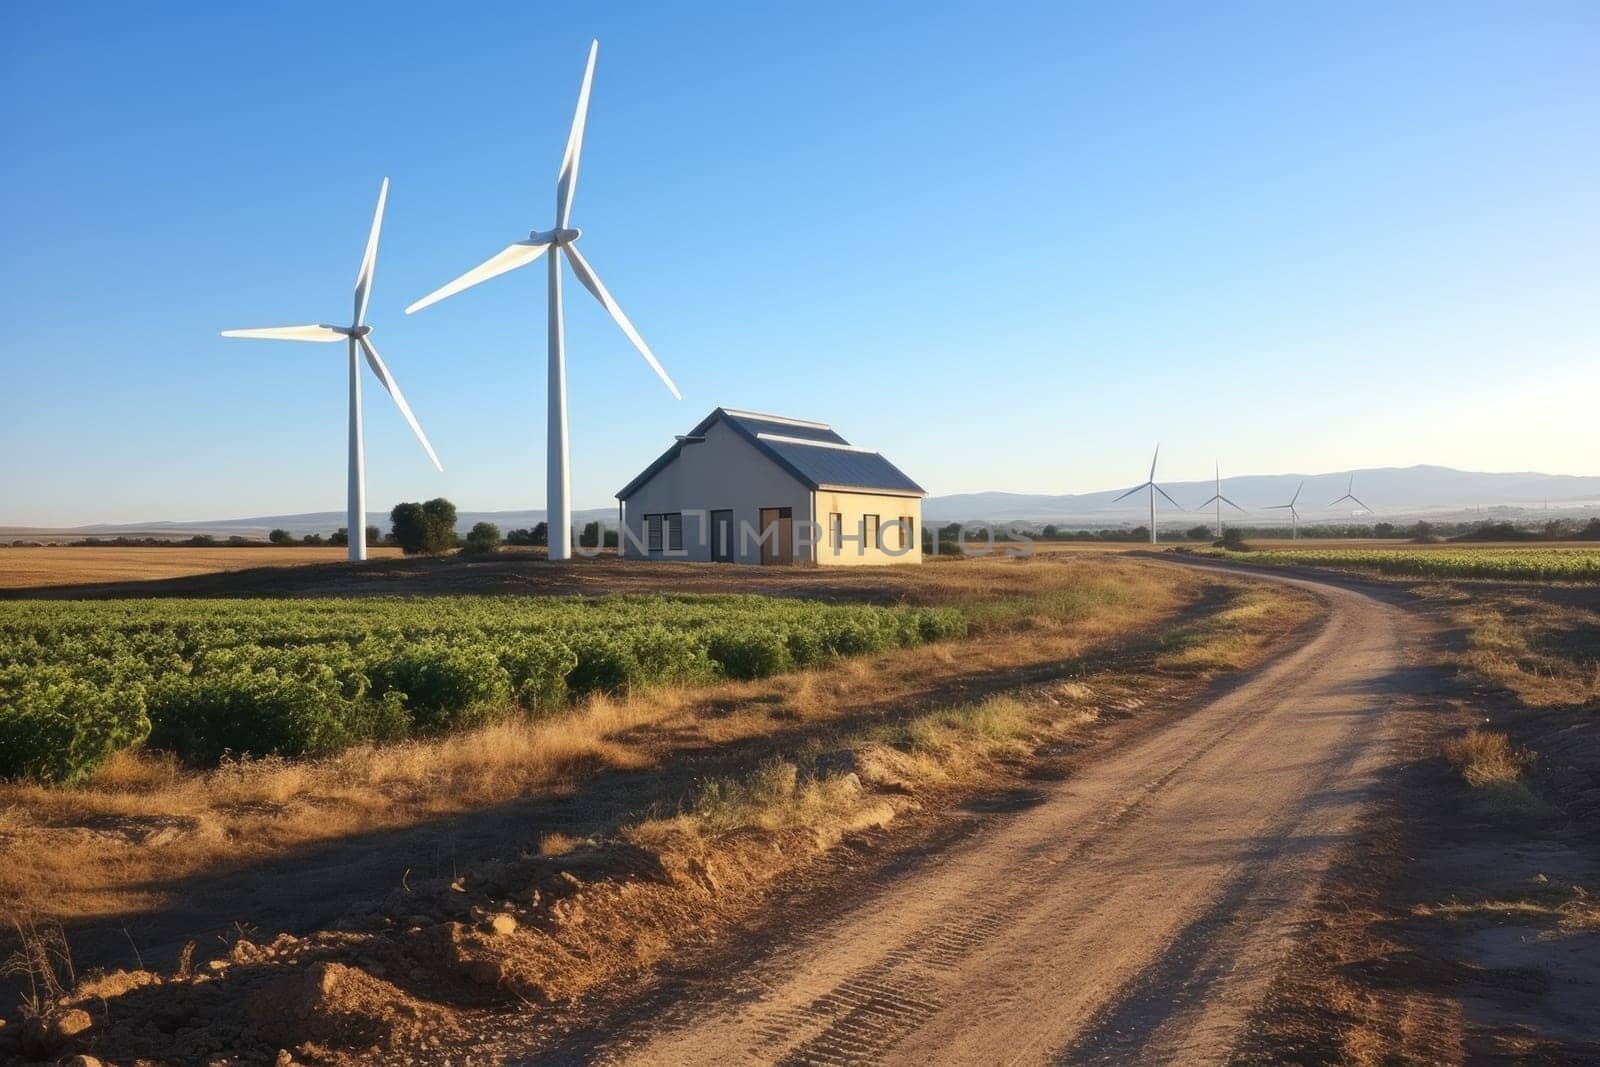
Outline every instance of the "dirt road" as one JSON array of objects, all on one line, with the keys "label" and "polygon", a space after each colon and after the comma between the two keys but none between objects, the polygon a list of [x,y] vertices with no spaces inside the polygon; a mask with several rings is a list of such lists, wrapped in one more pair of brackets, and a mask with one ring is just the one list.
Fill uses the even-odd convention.
[{"label": "dirt road", "polygon": [[748,971],[690,981],[669,1007],[609,1040],[598,1058],[615,1063],[1204,1063],[1225,1060],[1293,937],[1317,884],[1389,759],[1390,707],[1406,688],[1403,613],[1358,591],[1276,577],[1315,589],[1329,601],[1328,623],[1314,638],[1208,705],[1046,788],[1043,800],[888,882],[791,943],[775,944]]}]

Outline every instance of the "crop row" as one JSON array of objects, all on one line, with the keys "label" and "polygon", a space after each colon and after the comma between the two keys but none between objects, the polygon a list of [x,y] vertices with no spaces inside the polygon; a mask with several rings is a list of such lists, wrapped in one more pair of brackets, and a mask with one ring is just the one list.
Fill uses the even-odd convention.
[{"label": "crop row", "polygon": [[118,749],[145,745],[171,751],[193,765],[211,765],[227,755],[310,757],[358,743],[428,735],[513,714],[546,714],[577,694],[621,691],[635,686],[763,677],[793,667],[961,635],[966,621],[955,609],[830,605],[773,597],[594,597],[200,601],[166,600],[0,604],[0,775],[60,783],[78,781]]},{"label": "crop row", "polygon": [[1360,568],[1389,575],[1445,579],[1455,578],[1502,579],[1550,581],[1600,582],[1600,552],[1557,548],[1531,549],[1446,548],[1425,550],[1385,549],[1295,549],[1216,553],[1232,559],[1256,563]]}]

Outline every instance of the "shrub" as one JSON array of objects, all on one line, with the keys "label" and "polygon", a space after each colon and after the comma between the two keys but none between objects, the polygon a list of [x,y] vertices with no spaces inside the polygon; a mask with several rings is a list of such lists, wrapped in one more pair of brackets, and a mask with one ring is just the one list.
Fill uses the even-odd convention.
[{"label": "shrub", "polygon": [[262,671],[242,670],[185,676],[170,676],[160,681],[150,699],[151,745],[175,752],[182,759],[193,764],[212,765],[226,755],[299,757],[330,752],[360,738],[352,735],[349,702],[339,697],[337,686],[317,684],[270,669]]},{"label": "shrub", "polygon": [[478,553],[492,552],[499,544],[501,540],[500,530],[494,523],[483,521],[475,524],[465,538],[465,550],[469,552]]},{"label": "shrub", "polygon": [[554,638],[541,635],[529,635],[501,645],[499,651],[501,665],[506,668],[516,701],[525,709],[542,711],[557,707],[566,699],[568,691],[568,677],[578,665],[578,656],[565,644]]},{"label": "shrub", "polygon": [[792,664],[786,635],[768,630],[751,628],[744,630],[720,629],[712,632],[708,638],[708,655],[727,677],[745,680],[759,678],[780,672]]},{"label": "shrub", "polygon": [[572,649],[577,661],[567,680],[569,686],[575,693],[598,692],[620,692],[641,679],[641,668],[632,648],[620,639],[608,633],[587,632],[574,635]]},{"label": "shrub", "polygon": [[328,545],[342,547],[349,545],[349,536],[347,527],[340,527],[330,534],[327,540]]},{"label": "shrub", "polygon": [[289,545],[294,543],[293,537],[287,530],[280,528],[272,530],[268,536],[269,542],[274,545]]},{"label": "shrub", "polygon": [[33,677],[13,687],[0,685],[0,777],[28,777],[49,784],[68,785],[84,779],[115,751],[140,745],[152,730],[141,690],[136,687],[122,690],[107,689],[53,672]]},{"label": "shrub", "polygon": [[490,648],[450,647],[436,642],[408,647],[392,659],[376,667],[371,676],[373,690],[381,695],[394,690],[402,694],[415,731],[430,732],[489,721],[504,711],[512,696],[511,676]]}]

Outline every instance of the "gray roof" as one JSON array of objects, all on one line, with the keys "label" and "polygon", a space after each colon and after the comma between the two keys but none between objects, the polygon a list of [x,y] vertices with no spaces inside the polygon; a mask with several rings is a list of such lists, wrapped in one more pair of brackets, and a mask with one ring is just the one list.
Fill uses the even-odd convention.
[{"label": "gray roof", "polygon": [[[718,407],[684,437],[697,440],[719,419],[810,489],[832,488],[924,496],[924,490],[878,452],[855,448],[827,424]],[[625,500],[676,457],[690,440],[681,439],[617,493],[616,498]]]},{"label": "gray roof", "polygon": [[777,441],[764,434],[758,441],[764,450],[813,489],[825,487],[870,489],[896,493],[923,494],[923,489],[879,453],[846,448],[804,444],[789,440]]}]

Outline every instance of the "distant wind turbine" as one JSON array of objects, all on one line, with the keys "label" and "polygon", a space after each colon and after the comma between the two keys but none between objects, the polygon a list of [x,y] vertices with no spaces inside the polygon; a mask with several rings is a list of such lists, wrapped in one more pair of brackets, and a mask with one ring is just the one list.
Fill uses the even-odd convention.
[{"label": "distant wind turbine", "polygon": [[1216,489],[1213,497],[1201,503],[1198,507],[1204,507],[1212,503],[1216,503],[1217,520],[1217,536],[1219,540],[1223,537],[1222,505],[1225,503],[1243,513],[1244,509],[1221,493],[1220,480],[1220,467],[1218,463],[1215,468],[1215,481]]},{"label": "distant wind turbine", "polygon": [[1371,512],[1373,510],[1353,494],[1353,474],[1351,474],[1347,485],[1347,493],[1329,504],[1330,509],[1346,500],[1352,501],[1365,511]]},{"label": "distant wind turbine", "polygon": [[598,42],[593,41],[590,51],[556,187],[556,217],[554,229],[533,232],[405,309],[408,315],[486,280],[533,262],[552,248],[559,250],[548,260],[547,504],[548,559],[565,560],[571,556],[571,516],[566,395],[566,375],[560,261],[563,251],[578,280],[592,293],[676,399],[681,393],[575,244],[583,231],[569,226],[578,174]]},{"label": "distant wind turbine", "polygon": [[1180,510],[1184,510],[1177,502],[1154,482],[1157,461],[1159,456],[1159,442],[1153,456],[1149,477],[1146,482],[1134,487],[1116,498],[1111,502],[1117,502],[1142,490],[1149,489],[1149,512],[1150,516],[1149,533],[1149,543],[1153,544],[1157,543],[1157,537],[1155,517],[1155,495],[1158,493]]},{"label": "distant wind turbine", "polygon": [[1289,510],[1292,522],[1292,539],[1297,539],[1298,513],[1295,506],[1304,485],[1303,479],[1297,488],[1296,492],[1288,504],[1267,506],[1267,510]]},{"label": "distant wind turbine", "polygon": [[347,533],[348,559],[358,561],[366,559],[366,531],[363,442],[358,345],[376,377],[387,391],[437,469],[443,469],[429,441],[407,403],[399,387],[370,340],[371,327],[364,322],[369,300],[388,187],[388,178],[383,179],[377,205],[355,286],[353,320],[351,326],[309,325],[222,331],[225,337],[266,339],[326,343],[348,341],[349,397]]}]

